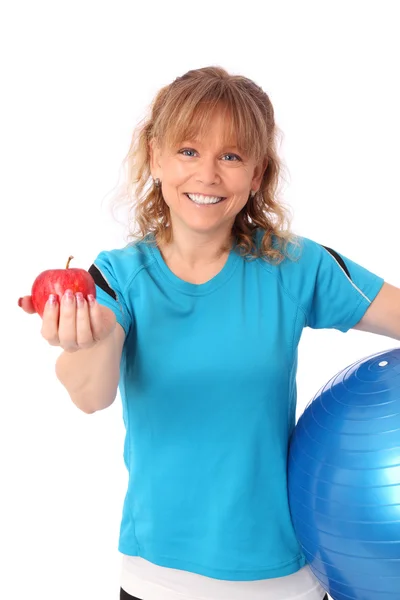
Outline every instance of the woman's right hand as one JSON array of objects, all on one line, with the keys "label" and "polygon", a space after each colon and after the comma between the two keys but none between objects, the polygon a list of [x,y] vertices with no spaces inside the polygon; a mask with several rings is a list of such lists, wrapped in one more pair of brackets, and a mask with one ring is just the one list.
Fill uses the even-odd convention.
[{"label": "woman's right hand", "polygon": [[[73,294],[71,290],[67,290],[60,303],[55,295],[56,302],[52,303],[48,300],[43,311],[41,334],[51,346],[60,346],[67,352],[75,352],[82,349],[87,349],[107,338],[116,327],[116,318],[114,312],[109,308],[98,303],[94,298],[92,302],[85,299],[81,293]],[[31,296],[25,296],[19,299],[18,305],[26,312],[33,315],[36,311],[33,305]]]}]

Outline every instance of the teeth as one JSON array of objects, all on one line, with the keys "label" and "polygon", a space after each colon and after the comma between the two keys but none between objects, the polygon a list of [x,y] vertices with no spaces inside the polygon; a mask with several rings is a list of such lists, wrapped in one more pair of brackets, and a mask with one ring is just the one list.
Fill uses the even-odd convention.
[{"label": "teeth", "polygon": [[217,203],[222,200],[222,197],[202,196],[204,195],[194,194],[187,194],[188,197],[194,202],[198,204],[213,204]]}]

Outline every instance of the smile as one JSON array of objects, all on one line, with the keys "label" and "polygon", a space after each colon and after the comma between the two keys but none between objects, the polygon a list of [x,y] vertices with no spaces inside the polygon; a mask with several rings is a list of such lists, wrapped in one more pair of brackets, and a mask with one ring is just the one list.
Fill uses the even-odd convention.
[{"label": "smile", "polygon": [[198,194],[191,194],[185,193],[186,196],[194,203],[200,205],[211,205],[217,204],[221,202],[226,199],[225,197],[209,196]]}]

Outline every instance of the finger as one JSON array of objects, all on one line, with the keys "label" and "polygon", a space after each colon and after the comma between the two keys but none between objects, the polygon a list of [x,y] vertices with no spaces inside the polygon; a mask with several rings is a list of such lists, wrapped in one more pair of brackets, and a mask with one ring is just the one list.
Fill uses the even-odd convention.
[{"label": "finger", "polygon": [[96,299],[93,299],[89,304],[89,309],[91,324],[92,334],[94,341],[99,341],[106,337],[111,331],[113,326],[115,326],[115,315],[111,309],[98,303]]},{"label": "finger", "polygon": [[90,348],[94,343],[90,321],[88,305],[82,293],[80,292],[75,294],[77,308],[76,317],[76,339],[78,347],[83,349],[86,348]]},{"label": "finger", "polygon": [[60,316],[58,329],[58,333],[60,341],[60,345],[65,351],[73,352],[77,350],[78,346],[76,338],[76,304],[75,297],[72,290],[66,290],[61,300],[60,311]]},{"label": "finger", "polygon": [[59,313],[59,304],[57,295],[51,294],[48,299],[45,305],[42,318],[42,322],[41,333],[44,338],[51,345],[55,346],[59,346],[60,342],[58,333]]},{"label": "finger", "polygon": [[36,311],[33,305],[32,300],[32,298],[29,294],[28,296],[21,297],[18,301],[18,305],[26,312],[30,314],[36,313]]}]

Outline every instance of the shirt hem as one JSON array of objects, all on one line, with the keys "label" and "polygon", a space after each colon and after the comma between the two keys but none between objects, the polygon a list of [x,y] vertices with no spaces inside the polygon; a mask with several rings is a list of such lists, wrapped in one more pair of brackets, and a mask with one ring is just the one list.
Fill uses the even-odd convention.
[{"label": "shirt hem", "polygon": [[288,561],[269,567],[265,567],[254,569],[222,569],[210,567],[175,558],[163,556],[149,551],[133,552],[119,546],[118,550],[122,554],[130,556],[136,556],[162,567],[171,568],[182,570],[213,578],[230,581],[250,581],[273,578],[282,577],[293,574],[306,565],[306,558],[300,554]]}]

